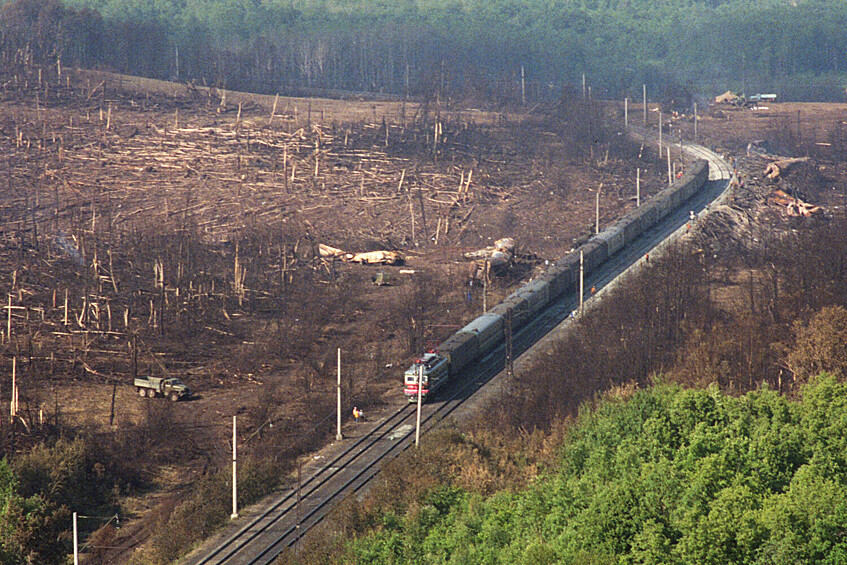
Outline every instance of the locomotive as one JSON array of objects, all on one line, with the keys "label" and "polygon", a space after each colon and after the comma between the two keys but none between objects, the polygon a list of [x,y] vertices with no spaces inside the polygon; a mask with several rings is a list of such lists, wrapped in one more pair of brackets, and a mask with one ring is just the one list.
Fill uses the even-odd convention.
[{"label": "locomotive", "polygon": [[505,340],[509,324],[513,332],[525,324],[549,304],[565,293],[577,289],[579,282],[579,258],[582,251],[584,274],[590,274],[615,253],[646,231],[689,198],[704,185],[709,176],[709,163],[704,160],[696,160],[686,173],[643,205],[630,211],[613,224],[555,263],[540,276],[515,291],[488,312],[473,320],[434,349],[418,358],[404,373],[404,393],[410,402],[416,402],[418,397],[418,379],[422,383],[421,398],[425,399],[440,389],[472,362],[483,356]]}]

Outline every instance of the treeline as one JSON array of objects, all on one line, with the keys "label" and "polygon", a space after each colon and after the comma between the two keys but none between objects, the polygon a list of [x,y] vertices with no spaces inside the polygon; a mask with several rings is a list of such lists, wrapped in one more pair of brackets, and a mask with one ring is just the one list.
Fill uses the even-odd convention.
[{"label": "treeline", "polygon": [[124,0],[70,0],[66,7],[53,0],[16,0],[5,5],[0,14],[0,33],[5,61],[30,58],[37,63],[104,67],[122,73],[211,84],[228,88],[272,93],[305,94],[336,90],[509,102],[556,97],[564,85],[579,83],[584,73],[597,94],[608,97],[639,96],[645,82],[653,99],[661,98],[667,85],[674,82],[698,89],[778,90],[783,98],[843,98],[842,80],[847,64],[847,4],[833,0],[814,0],[797,4],[775,0],[751,4],[736,0],[695,0],[664,3],[568,0],[546,3],[432,1],[420,3],[396,2],[298,2],[283,0],[259,3],[237,3],[221,0],[188,3],[128,2]]}]

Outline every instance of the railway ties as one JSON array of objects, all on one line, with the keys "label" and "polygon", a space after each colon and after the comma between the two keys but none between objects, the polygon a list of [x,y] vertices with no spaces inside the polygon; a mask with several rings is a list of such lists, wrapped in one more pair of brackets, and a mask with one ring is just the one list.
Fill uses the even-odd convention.
[{"label": "railway ties", "polygon": [[[296,503],[298,499],[298,487],[295,483],[263,512],[233,534],[220,545],[204,555],[187,559],[185,562],[194,565],[210,565],[236,562],[243,563],[254,563],[248,554],[260,552],[248,548],[257,545],[261,546],[272,545],[265,542],[269,531],[275,532],[271,537],[274,542],[280,535],[279,531],[291,529],[296,523]],[[307,499],[332,498],[338,494],[339,481],[342,486],[350,482],[338,479],[348,475],[354,468],[353,464],[365,453],[372,449],[401,422],[413,413],[411,407],[404,406],[379,422],[369,433],[359,438],[349,440],[336,455],[323,465],[313,471],[299,486],[300,509],[303,510],[303,501]],[[390,447],[390,440],[382,443]]]},{"label": "railway ties", "polygon": [[[391,426],[379,433],[379,437],[369,443],[368,449],[360,451],[363,457],[355,459],[345,465],[343,473],[333,474],[332,479],[321,483],[321,493],[315,494],[316,489],[309,493],[302,493],[302,500],[300,506],[289,506],[285,515],[268,533],[267,543],[263,538],[251,544],[252,548],[264,546],[259,550],[243,550],[238,552],[238,562],[253,565],[266,565],[271,563],[279,554],[297,544],[301,535],[321,521],[329,511],[330,503],[336,502],[339,497],[357,493],[371,481],[379,471],[379,463],[388,456],[396,456],[401,451],[412,445],[411,436],[414,427],[407,423],[414,413],[408,410],[406,415]],[[430,408],[426,423],[430,422],[445,405]]]}]

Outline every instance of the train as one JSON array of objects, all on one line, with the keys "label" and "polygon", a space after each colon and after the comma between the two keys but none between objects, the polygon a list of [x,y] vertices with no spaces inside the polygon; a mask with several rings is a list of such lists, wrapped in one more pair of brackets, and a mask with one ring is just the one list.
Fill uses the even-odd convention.
[{"label": "train", "polygon": [[421,401],[431,396],[444,386],[466,367],[505,341],[509,325],[514,332],[563,294],[576,290],[579,284],[580,252],[582,252],[584,274],[590,274],[615,253],[635,239],[684,202],[702,187],[709,178],[709,163],[704,160],[696,160],[680,178],[642,205],[630,211],[614,223],[556,262],[541,275],[518,289],[490,310],[476,318],[436,347],[418,357],[404,373],[404,394],[410,402],[417,402],[420,389]]}]

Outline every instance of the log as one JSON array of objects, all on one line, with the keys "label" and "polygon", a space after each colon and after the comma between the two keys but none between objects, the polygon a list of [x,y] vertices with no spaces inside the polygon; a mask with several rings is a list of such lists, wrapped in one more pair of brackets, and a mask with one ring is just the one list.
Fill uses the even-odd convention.
[{"label": "log", "polygon": [[809,157],[802,157],[800,158],[792,158],[779,160],[769,163],[765,169],[763,175],[772,180],[779,177],[785,173],[798,163],[809,162]]}]

